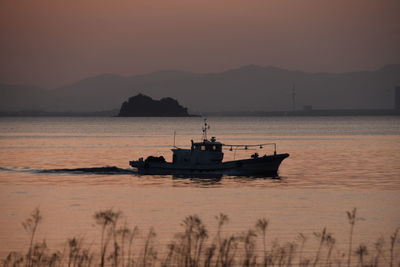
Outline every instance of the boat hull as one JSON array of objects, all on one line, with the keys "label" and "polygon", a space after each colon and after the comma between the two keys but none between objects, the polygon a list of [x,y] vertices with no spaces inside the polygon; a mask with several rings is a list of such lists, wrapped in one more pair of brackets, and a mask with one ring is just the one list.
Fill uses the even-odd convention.
[{"label": "boat hull", "polygon": [[135,161],[130,161],[131,166],[138,169],[138,174],[149,175],[184,175],[193,176],[200,175],[198,176],[217,175],[240,176],[276,176],[280,165],[283,160],[290,155],[286,153],[284,154],[279,154],[249,159],[230,161],[215,164],[193,165],[190,164],[180,165],[168,162],[157,162]]}]

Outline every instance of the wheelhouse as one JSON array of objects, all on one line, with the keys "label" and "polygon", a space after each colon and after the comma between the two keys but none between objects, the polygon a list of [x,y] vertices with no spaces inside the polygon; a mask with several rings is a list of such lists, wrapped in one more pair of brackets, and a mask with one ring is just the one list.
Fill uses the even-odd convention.
[{"label": "wheelhouse", "polygon": [[217,142],[215,137],[212,137],[210,141],[206,140],[203,140],[203,142],[198,142],[194,143],[192,139],[192,143],[191,150],[194,151],[201,151],[218,152],[222,152],[222,143],[218,142]]}]

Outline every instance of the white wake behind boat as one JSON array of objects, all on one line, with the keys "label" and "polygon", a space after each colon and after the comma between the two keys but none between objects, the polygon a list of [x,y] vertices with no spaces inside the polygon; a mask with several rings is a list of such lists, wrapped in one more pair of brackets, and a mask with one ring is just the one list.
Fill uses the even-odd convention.
[{"label": "white wake behind boat", "polygon": [[[277,176],[278,170],[281,163],[285,158],[289,157],[289,153],[277,154],[276,149],[276,143],[255,144],[247,145],[224,144],[218,141],[213,136],[209,141],[207,137],[207,131],[209,127],[205,119],[203,130],[202,142],[195,142],[191,141],[191,145],[190,149],[186,149],[175,147],[171,149],[173,153],[173,158],[172,162],[167,162],[163,156],[158,157],[150,156],[145,160],[142,158],[136,161],[130,161],[129,164],[138,170],[139,174],[160,175],[182,175],[195,176],[199,175],[207,177],[207,175],[257,176]],[[227,147],[236,154],[236,150],[246,150],[254,148],[262,148],[265,146],[272,146],[274,149],[273,154],[260,156],[256,153],[252,154],[250,158],[228,161],[223,161],[224,154],[223,147]]]}]

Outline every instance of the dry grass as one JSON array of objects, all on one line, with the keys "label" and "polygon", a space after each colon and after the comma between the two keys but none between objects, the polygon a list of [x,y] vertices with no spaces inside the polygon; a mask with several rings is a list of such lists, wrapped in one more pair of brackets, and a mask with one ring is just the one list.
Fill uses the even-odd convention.
[{"label": "dry grass", "polygon": [[[126,222],[121,224],[122,213],[111,209],[94,213],[94,219],[99,228],[99,246],[93,249],[85,240],[74,237],[67,240],[63,251],[49,249],[45,241],[39,242],[35,240],[35,235],[42,218],[39,210],[35,209],[29,217],[22,224],[28,235],[29,244],[26,253],[12,252],[2,261],[2,265],[6,267],[60,266],[77,267],[104,266],[123,267],[172,266],[193,267],[264,266],[277,266],[281,267],[300,266],[348,266],[370,267],[387,266],[400,266],[398,239],[399,228],[395,230],[387,242],[381,237],[375,242],[372,248],[368,248],[365,244],[360,244],[353,249],[353,236],[357,221],[356,209],[346,212],[349,224],[349,248],[345,253],[336,247],[337,242],[333,235],[324,228],[310,237],[300,234],[294,241],[281,245],[277,241],[268,242],[268,230],[269,220],[262,218],[256,221],[255,226],[241,233],[230,234],[224,233],[224,227],[229,221],[228,216],[222,213],[216,216],[216,234],[212,237],[201,219],[196,215],[187,216],[182,222],[182,228],[169,243],[166,248],[156,248],[156,232],[152,229],[140,236],[138,227],[129,228]],[[305,255],[304,251],[307,246],[307,241],[313,237],[317,243],[313,254]],[[258,249],[257,244],[262,244]]]}]

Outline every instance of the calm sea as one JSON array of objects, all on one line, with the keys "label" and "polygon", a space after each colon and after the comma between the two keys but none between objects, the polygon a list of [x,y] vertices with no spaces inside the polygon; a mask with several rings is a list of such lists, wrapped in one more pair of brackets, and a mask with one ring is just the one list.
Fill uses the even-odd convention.
[{"label": "calm sea", "polygon": [[[129,166],[128,161],[151,155],[162,155],[171,161],[174,130],[176,134],[176,146],[188,147],[191,139],[200,140],[203,118],[6,118],[2,117],[0,123],[0,256],[4,257],[10,250],[25,251],[29,241],[20,223],[38,206],[45,217],[38,230],[38,239],[45,239],[53,247],[63,247],[66,240],[74,236],[82,237],[96,244],[100,229],[94,224],[93,215],[98,210],[111,208],[122,211],[127,224],[139,226],[145,232],[151,227],[155,227],[161,247],[180,229],[180,222],[186,215],[199,214],[210,229],[215,229],[215,216],[222,212],[231,218],[225,231],[240,232],[252,227],[257,219],[263,217],[270,219],[270,236],[284,242],[295,239],[300,232],[312,237],[312,233],[326,226],[343,244],[347,242],[348,226],[345,212],[357,206],[359,217],[355,230],[356,241],[372,244],[380,236],[387,238],[400,224],[400,117],[249,117],[209,118],[210,129],[209,134],[224,143],[239,143],[252,144],[276,142],[278,153],[290,153],[289,157],[280,166],[279,179],[263,178],[228,177],[217,179],[176,178],[171,176],[138,176]],[[247,157],[255,151],[237,151],[235,158]],[[233,152],[226,150],[225,155],[226,160],[233,159]],[[75,172],[75,168],[87,168],[87,171]],[[263,153],[272,153],[271,148],[266,147]],[[100,170],[94,168],[116,166]]]}]

